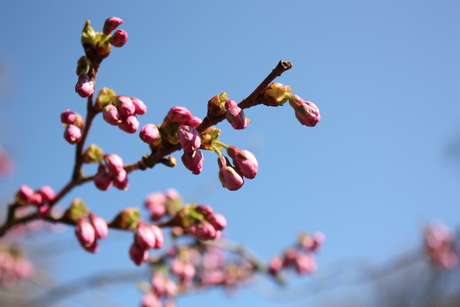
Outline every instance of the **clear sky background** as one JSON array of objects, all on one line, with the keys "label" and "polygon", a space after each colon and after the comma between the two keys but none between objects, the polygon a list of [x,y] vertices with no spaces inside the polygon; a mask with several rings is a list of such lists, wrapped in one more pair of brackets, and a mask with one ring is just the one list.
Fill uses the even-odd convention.
[{"label": "clear sky background", "polygon": [[[63,140],[59,113],[68,108],[84,115],[86,101],[74,93],[76,61],[83,53],[79,35],[86,19],[100,32],[106,17],[117,16],[125,20],[121,28],[128,32],[130,41],[121,49],[114,48],[110,57],[103,62],[97,81],[97,89],[110,86],[119,94],[138,97],[148,105],[148,114],[139,117],[141,125],[161,122],[170,106],[186,106],[197,116],[205,117],[207,99],[224,91],[234,100],[242,101],[281,60],[291,61],[294,67],[277,80],[291,86],[294,93],[317,104],[323,119],[314,129],[300,125],[289,106],[274,108],[260,106],[245,112],[252,122],[245,131],[234,131],[225,121],[219,124],[222,142],[256,152],[260,168],[258,176],[236,193],[223,189],[218,182],[216,156],[206,151],[203,174],[195,177],[180,164],[172,170],[160,165],[152,170],[130,174],[130,190],[99,192],[91,183],[77,188],[60,203],[64,208],[76,197],[81,197],[94,212],[110,220],[123,208],[142,205],[145,194],[174,187],[190,202],[207,203],[226,216],[229,224],[225,233],[228,238],[248,246],[264,260],[279,253],[294,241],[299,231],[323,231],[328,238],[318,258],[319,268],[342,259],[362,259],[371,263],[383,263],[407,251],[419,248],[421,228],[428,222],[439,219],[454,229],[460,222],[460,56],[460,1],[224,1],[1,1],[0,6],[0,65],[1,71],[0,142],[16,159],[16,175],[0,186],[1,201],[6,204],[22,183],[35,188],[48,184],[58,191],[70,178],[75,148]],[[51,263],[58,282],[68,282],[101,270],[137,270],[127,256],[133,235],[114,231],[101,244],[99,253],[95,255],[82,251],[70,228],[62,233],[37,237],[30,244],[55,247],[56,256],[35,261],[38,266]],[[343,298],[357,289],[348,289],[282,304],[245,289],[230,299],[221,289],[181,298],[178,306],[316,306],[321,302]],[[99,115],[88,141],[99,145],[107,153],[119,153],[127,164],[136,161],[149,150],[139,139],[105,123]],[[135,306],[142,296],[133,283],[109,287],[107,293],[122,306]],[[91,306],[83,296],[76,296],[61,306]],[[62,253],[57,252],[60,247],[67,249]]]}]

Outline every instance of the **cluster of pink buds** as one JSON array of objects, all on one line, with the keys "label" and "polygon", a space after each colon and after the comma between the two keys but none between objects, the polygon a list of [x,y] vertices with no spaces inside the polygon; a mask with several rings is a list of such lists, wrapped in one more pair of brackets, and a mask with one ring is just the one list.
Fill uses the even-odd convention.
[{"label": "cluster of pink buds", "polygon": [[[110,44],[114,46],[115,47],[121,47],[126,43],[128,39],[128,35],[126,31],[119,29],[117,30],[116,30],[114,34],[110,36],[109,40]],[[110,17],[105,21],[103,29],[103,33],[104,35],[108,35],[120,25],[123,23],[123,19],[116,17]]]},{"label": "cluster of pink buds", "polygon": [[157,221],[166,215],[170,215],[176,212],[179,207],[180,207],[182,202],[178,193],[175,189],[169,188],[164,193],[160,192],[155,192],[147,195],[144,202],[145,207],[148,209],[151,215],[151,221]]},{"label": "cluster of pink buds", "polygon": [[176,294],[177,290],[177,284],[165,274],[164,274],[158,270],[155,270],[152,275],[151,282],[151,289],[146,293],[142,299],[141,304],[142,307],[154,307],[158,306],[169,307],[174,307],[175,305],[173,298]]},{"label": "cluster of pink buds", "polygon": [[313,273],[317,268],[315,257],[315,253],[319,251],[321,246],[325,239],[324,233],[318,232],[312,235],[302,234],[300,235],[298,244],[295,246],[287,249],[282,257],[276,256],[272,257],[269,264],[269,274],[276,275],[283,269],[288,269],[293,268],[300,274],[306,274]]},{"label": "cluster of pink buds", "polygon": [[64,132],[64,139],[71,144],[78,143],[81,139],[82,135],[82,131],[84,124],[82,116],[68,109],[61,113],[61,122],[66,128]]},{"label": "cluster of pink buds", "polygon": [[0,247],[0,287],[8,288],[8,289],[12,288],[17,285],[18,282],[23,279],[31,278],[34,272],[34,268],[32,264],[22,255],[20,251],[13,247],[9,247],[2,244]]},{"label": "cluster of pink buds", "polygon": [[203,219],[199,220],[195,218],[195,222],[191,226],[187,228],[187,232],[195,237],[200,240],[213,240],[221,238],[221,231],[226,227],[227,223],[226,218],[222,214],[214,213],[212,208],[207,205],[199,205],[195,207],[195,212],[196,212],[202,215]]},{"label": "cluster of pink buds", "polygon": [[22,185],[15,195],[15,199],[17,203],[23,206],[31,205],[37,208],[37,213],[39,217],[44,218],[48,217],[50,213],[51,209],[49,202],[53,201],[55,197],[55,192],[51,187],[47,186],[42,186],[39,190],[35,191],[27,185]]},{"label": "cluster of pink buds", "polygon": [[222,155],[218,157],[219,173],[219,178],[223,186],[224,187],[232,191],[238,190],[243,186],[244,182],[244,178],[251,179],[255,178],[258,172],[258,163],[254,154],[247,150],[242,150],[234,146],[228,146],[227,151],[228,155],[232,158],[233,166],[226,157]]},{"label": "cluster of pink buds", "polygon": [[458,264],[459,256],[455,250],[454,241],[454,236],[453,232],[444,225],[445,224],[433,224],[426,227],[424,234],[424,244],[425,252],[435,267],[442,269],[452,269]]},{"label": "cluster of pink buds", "polygon": [[191,111],[184,107],[175,106],[171,108],[165,118],[160,128],[161,134],[163,139],[172,144],[176,144],[180,143],[184,152],[181,159],[185,167],[194,174],[199,174],[202,170],[204,159],[204,157],[199,149],[201,146],[201,137],[199,132],[195,128],[201,124],[202,120],[199,118],[192,115]]},{"label": "cluster of pink buds", "polygon": [[89,213],[89,222],[86,218],[82,217],[77,221],[75,229],[75,233],[79,242],[84,249],[89,252],[94,253],[98,251],[98,244],[97,240],[105,238],[108,234],[108,226],[105,220],[97,216],[93,213]]},{"label": "cluster of pink buds", "polygon": [[108,103],[103,109],[103,117],[105,121],[111,125],[117,126],[122,130],[128,133],[133,133],[137,131],[139,127],[139,121],[136,115],[141,115],[145,114],[147,110],[146,105],[142,101],[138,99],[133,97],[121,96],[116,96],[115,101]]},{"label": "cluster of pink buds", "polygon": [[122,190],[126,190],[129,185],[127,173],[124,167],[123,161],[121,157],[115,154],[105,154],[103,161],[99,164],[98,171],[94,178],[94,183],[97,188],[104,191],[109,189],[112,184],[118,189]]},{"label": "cluster of pink buds", "polygon": [[140,265],[148,260],[148,249],[158,249],[164,246],[164,238],[163,231],[159,227],[155,225],[151,225],[144,222],[139,222],[136,230],[134,236],[134,242],[131,246],[129,252],[130,257],[136,265]]}]

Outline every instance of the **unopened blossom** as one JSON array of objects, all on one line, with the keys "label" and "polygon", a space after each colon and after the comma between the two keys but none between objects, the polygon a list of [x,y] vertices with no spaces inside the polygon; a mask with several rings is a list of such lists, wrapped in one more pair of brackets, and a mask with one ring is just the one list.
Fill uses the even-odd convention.
[{"label": "unopened blossom", "polygon": [[229,123],[231,124],[233,128],[239,130],[244,129],[246,128],[248,123],[248,119],[246,118],[242,109],[238,106],[234,100],[228,99],[226,102],[226,117]]},{"label": "unopened blossom", "polygon": [[53,189],[49,186],[42,186],[38,191],[38,193],[42,195],[43,200],[48,202],[53,200],[55,196],[55,193]]},{"label": "unopened blossom", "polygon": [[141,302],[141,307],[162,307],[163,304],[156,294],[152,292],[148,292],[142,297]]},{"label": "unopened blossom", "polygon": [[176,106],[170,109],[165,119],[176,123],[184,124],[188,122],[192,117],[192,115],[191,111],[184,107],[180,107]]},{"label": "unopened blossom", "polygon": [[283,268],[283,260],[279,257],[275,256],[270,259],[269,266],[269,273],[271,274],[275,274]]},{"label": "unopened blossom", "polygon": [[305,101],[297,95],[292,95],[289,100],[290,106],[294,109],[296,117],[301,124],[311,127],[314,127],[321,119],[319,108],[313,103],[309,101]]},{"label": "unopened blossom", "polygon": [[72,124],[76,121],[77,117],[75,112],[74,112],[69,109],[65,110],[61,113],[61,122],[64,124],[68,124],[66,125]]},{"label": "unopened blossom", "polygon": [[75,229],[75,232],[78,240],[82,246],[86,248],[92,246],[95,241],[96,237],[95,231],[93,226],[85,219],[84,218],[80,218],[77,222]]},{"label": "unopened blossom", "polygon": [[195,235],[199,240],[212,240],[216,239],[216,234],[217,236],[216,229],[210,223],[206,222],[201,222],[196,226]]},{"label": "unopened blossom", "polygon": [[257,175],[258,171],[258,162],[254,154],[247,150],[241,150],[234,146],[230,146],[227,151],[230,157],[231,157],[236,169],[245,177],[249,179],[253,179]]},{"label": "unopened blossom", "polygon": [[130,115],[132,116],[125,117],[124,116],[118,126],[120,129],[128,133],[134,133],[138,130],[139,126],[139,121],[135,115]]},{"label": "unopened blossom", "polygon": [[185,124],[194,128],[196,128],[202,123],[202,119],[201,119],[197,117],[192,117],[191,119],[190,117],[190,121],[189,119]]},{"label": "unopened blossom", "polygon": [[148,144],[152,144],[153,143],[161,138],[159,130],[157,126],[153,124],[146,124],[146,125],[142,127],[139,133],[139,136],[142,141]]},{"label": "unopened blossom", "polygon": [[194,174],[196,175],[201,173],[203,166],[204,161],[204,157],[201,152],[200,150],[196,150],[192,153],[188,152],[184,152],[181,158],[181,159],[185,167],[189,170]]},{"label": "unopened blossom", "polygon": [[305,235],[305,234],[300,237],[300,242],[299,242],[301,246],[308,250],[315,252],[319,250],[322,244],[325,240],[325,235],[321,232],[317,232],[312,235]]},{"label": "unopened blossom", "polygon": [[36,192],[35,191],[30,200],[30,204],[34,206],[38,206],[42,204],[43,200],[43,197],[40,193]]},{"label": "unopened blossom", "polygon": [[89,215],[90,223],[93,227],[95,231],[95,236],[98,240],[99,239],[105,238],[108,234],[108,227],[106,221],[100,217],[95,215],[94,213],[90,213]]},{"label": "unopened blossom", "polygon": [[201,204],[203,205],[198,205],[195,209],[195,211],[201,214],[207,219],[213,214],[213,210],[209,205]]},{"label": "unopened blossom", "polygon": [[127,190],[129,183],[127,173],[124,169],[118,173],[111,176],[113,185],[118,189],[121,190]]},{"label": "unopened blossom", "polygon": [[80,96],[80,97],[84,98],[88,97],[93,94],[95,85],[94,86],[94,81],[93,81],[89,78],[87,74],[83,73],[79,75],[78,81],[75,86],[75,90]]},{"label": "unopened blossom", "polygon": [[50,205],[46,204],[41,204],[37,209],[37,216],[42,219],[45,219],[49,217],[51,213],[52,209],[52,208]]},{"label": "unopened blossom", "polygon": [[151,215],[151,220],[156,221],[160,219],[166,212],[166,208],[165,204],[166,200],[166,196],[162,193],[158,192],[154,193],[152,193],[148,195],[145,199],[144,204],[145,206],[149,211]]},{"label": "unopened blossom", "polygon": [[104,191],[109,189],[110,188],[112,184],[112,180],[109,173],[107,171],[105,167],[106,166],[101,165],[98,167],[98,171],[95,176],[94,179],[95,186],[100,190]]},{"label": "unopened blossom", "polygon": [[32,197],[34,194],[35,193],[33,189],[26,185],[22,185],[16,193],[15,198],[18,203],[22,205],[28,205],[31,201]]},{"label": "unopened blossom", "polygon": [[135,106],[132,101],[130,97],[124,96],[117,96],[117,98],[115,104],[116,107],[122,116],[127,117],[135,114],[135,110],[136,110]]},{"label": "unopened blossom", "polygon": [[103,27],[103,34],[108,35],[120,25],[124,22],[123,21],[121,18],[115,17],[111,17],[107,19],[106,20]]},{"label": "unopened blossom", "polygon": [[126,31],[119,29],[117,30],[116,30],[114,34],[110,37],[109,42],[115,47],[121,47],[126,43],[128,39],[128,35]]},{"label": "unopened blossom", "polygon": [[147,249],[143,249],[138,245],[135,243],[133,243],[130,248],[129,253],[131,260],[138,266],[146,262],[148,258],[148,251]]},{"label": "unopened blossom", "polygon": [[153,248],[156,244],[156,239],[155,234],[149,224],[147,224],[143,222],[142,222],[138,224],[137,229],[134,236],[135,240],[135,243],[142,249],[149,249]]},{"label": "unopened blossom", "polygon": [[122,120],[121,115],[116,106],[111,103],[108,103],[103,109],[103,119],[108,123],[111,125],[118,125],[120,124]]},{"label": "unopened blossom", "polygon": [[146,113],[147,111],[147,107],[144,102],[139,99],[134,97],[130,97],[131,100],[135,107],[135,114],[142,115]]},{"label": "unopened blossom", "polygon": [[103,156],[108,170],[110,174],[117,174],[123,171],[124,169],[124,164],[122,159],[119,155],[115,154],[107,154]]},{"label": "unopened blossom", "polygon": [[162,248],[164,245],[164,236],[163,232],[161,228],[155,225],[152,225],[150,226],[155,236],[156,240],[154,247],[156,249]]},{"label": "unopened blossom", "polygon": [[82,136],[82,132],[80,128],[75,125],[71,124],[65,129],[64,134],[64,138],[68,143],[73,144],[77,143],[81,140]]},{"label": "unopened blossom", "polygon": [[309,254],[301,253],[299,254],[298,254],[295,260],[295,262],[296,268],[299,274],[307,274],[316,271],[317,267],[315,259],[313,255],[314,254]]},{"label": "unopened blossom", "polygon": [[244,180],[240,173],[233,168],[226,160],[228,160],[224,157],[219,157],[218,162],[219,160],[219,168],[220,166],[219,174],[219,178],[222,184],[222,186],[232,191],[238,190],[239,189],[243,186],[244,182]]},{"label": "unopened blossom", "polygon": [[180,127],[179,131],[178,132],[178,137],[182,147],[185,152],[193,153],[195,151],[200,148],[201,144],[201,141],[200,134],[195,128],[188,126],[183,125],[185,126]]},{"label": "unopened blossom", "polygon": [[227,224],[227,220],[226,219],[223,215],[218,213],[215,213],[206,218],[216,230],[221,230],[225,228]]}]

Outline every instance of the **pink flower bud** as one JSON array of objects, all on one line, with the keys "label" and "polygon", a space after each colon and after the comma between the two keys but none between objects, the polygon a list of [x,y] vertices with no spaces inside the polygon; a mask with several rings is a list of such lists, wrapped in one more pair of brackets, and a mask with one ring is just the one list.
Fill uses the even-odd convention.
[{"label": "pink flower bud", "polygon": [[119,155],[115,154],[108,154],[104,155],[104,160],[106,164],[108,170],[111,175],[114,175],[119,173],[123,171],[124,170],[124,166],[122,158]]},{"label": "pink flower bud", "polygon": [[134,133],[138,130],[139,126],[139,122],[136,116],[134,115],[132,115],[125,118],[122,118],[122,120],[120,124],[118,126],[120,129],[128,133]]},{"label": "pink flower bud", "polygon": [[18,191],[15,196],[16,201],[20,204],[23,205],[28,205],[31,201],[34,194],[34,190],[28,186],[26,185],[22,185]]},{"label": "pink flower bud", "polygon": [[31,198],[30,203],[31,205],[38,206],[42,204],[43,200],[43,198],[41,194],[39,193],[34,193]]},{"label": "pink flower bud", "polygon": [[139,99],[134,97],[130,97],[131,100],[135,107],[135,114],[142,115],[146,113],[147,111],[147,107],[144,102]]},{"label": "pink flower bud", "polygon": [[99,217],[92,213],[90,213],[89,216],[90,222],[93,227],[95,231],[95,236],[97,239],[101,239],[105,238],[108,234],[108,227],[106,221],[100,217]]},{"label": "pink flower bud", "polygon": [[181,159],[184,165],[188,170],[192,171],[192,173],[196,175],[201,173],[203,166],[204,158],[200,150],[197,150],[192,153],[186,152],[184,151],[183,155],[182,155]]},{"label": "pink flower bud", "polygon": [[185,124],[187,122],[192,118],[192,114],[188,109],[184,107],[180,107],[176,106],[177,107],[172,107],[169,111],[165,120],[167,119],[168,120],[177,123]]},{"label": "pink flower bud", "polygon": [[233,167],[229,166],[225,166],[220,169],[219,174],[219,178],[222,184],[222,186],[232,191],[235,191],[239,189],[243,186],[244,182],[243,178]]},{"label": "pink flower bud", "polygon": [[164,236],[163,232],[161,228],[155,225],[152,225],[150,226],[155,236],[156,240],[154,247],[156,249],[162,248],[164,245]]},{"label": "pink flower bud", "polygon": [[227,152],[232,159],[235,166],[238,171],[245,177],[249,179],[253,179],[257,175],[258,171],[258,163],[256,158],[254,154],[247,150],[241,150],[234,146],[230,146],[227,151]]},{"label": "pink flower bud", "polygon": [[121,122],[121,116],[117,108],[112,104],[110,103],[104,107],[103,110],[103,119],[108,123],[111,125],[119,125]]},{"label": "pink flower bud", "polygon": [[269,273],[271,274],[275,274],[280,270],[281,270],[283,266],[283,262],[281,258],[274,256],[276,257],[272,257],[269,264]]},{"label": "pink flower bud", "polygon": [[221,214],[215,213],[208,217],[207,219],[216,230],[221,230],[225,228],[227,224],[227,221],[225,217]]},{"label": "pink flower bud", "polygon": [[201,223],[197,225],[195,235],[199,240],[214,240],[216,237],[216,229],[210,224],[206,222],[201,222]]},{"label": "pink flower bud", "polygon": [[207,219],[213,214],[213,209],[208,205],[202,204],[204,205],[198,205],[195,209],[195,211],[201,214]]},{"label": "pink flower bud", "polygon": [[44,186],[40,188],[38,192],[39,193],[42,195],[43,200],[48,202],[53,200],[55,196],[55,193],[53,189],[49,186]]},{"label": "pink flower bud", "polygon": [[103,27],[103,34],[108,35],[120,25],[124,22],[123,21],[121,18],[115,17],[111,17],[107,19],[106,20]]},{"label": "pink flower bud", "polygon": [[129,183],[127,173],[125,170],[123,170],[118,173],[112,176],[112,182],[115,187],[120,190],[127,190],[129,185]]},{"label": "pink flower bud", "polygon": [[156,125],[152,124],[146,124],[140,131],[139,136],[143,142],[148,143],[146,144],[151,144],[160,138],[160,135],[159,130]]},{"label": "pink flower bud", "polygon": [[112,184],[112,180],[106,169],[104,165],[99,165],[97,174],[95,175],[94,179],[94,183],[96,187],[100,190],[104,191],[109,189],[110,188]]},{"label": "pink flower bud", "polygon": [[61,113],[61,122],[68,125],[73,124],[76,120],[77,119],[76,115],[77,114],[72,111],[68,109]]},{"label": "pink flower bud", "polygon": [[192,117],[191,119],[186,122],[186,125],[190,126],[194,128],[197,128],[202,122],[202,120],[200,118],[196,117]]},{"label": "pink flower bud", "polygon": [[179,259],[180,258],[175,258],[172,262],[170,266],[171,270],[171,272],[175,275],[180,276],[183,274],[184,270],[184,268],[185,262]]},{"label": "pink flower bud", "polygon": [[80,243],[83,247],[88,247],[92,246],[96,238],[95,233],[94,227],[85,219],[84,218],[80,218],[77,223],[75,229],[76,236]]},{"label": "pink flower bud", "polygon": [[116,102],[116,106],[120,114],[121,114],[126,117],[130,116],[135,114],[135,106],[130,98],[126,96],[117,96]]},{"label": "pink flower bud", "polygon": [[65,129],[64,136],[64,138],[68,143],[73,144],[77,143],[80,141],[82,136],[82,132],[80,128],[72,124]]},{"label": "pink flower bud", "polygon": [[50,215],[52,210],[51,206],[50,206],[46,204],[42,204],[44,205],[40,205],[37,210],[37,214],[39,218],[44,219],[48,218]]},{"label": "pink flower bud", "polygon": [[90,80],[90,79],[87,74],[83,73],[79,75],[79,77],[78,81],[75,86],[75,90],[80,96],[80,97],[84,98],[88,97],[93,94],[94,90],[94,81]]},{"label": "pink flower bud", "polygon": [[152,220],[155,221],[159,220],[166,212],[165,201],[166,203],[166,198],[164,194],[158,192],[154,193],[148,194],[144,202],[146,208],[150,211]]},{"label": "pink flower bud", "polygon": [[133,243],[130,248],[129,253],[131,260],[138,266],[146,262],[148,258],[148,251],[149,250],[140,248],[136,243]]},{"label": "pink flower bud", "polygon": [[178,132],[179,143],[180,142],[182,147],[185,152],[193,153],[195,150],[199,149],[201,145],[201,141],[200,134],[195,128],[188,126],[181,126]]},{"label": "pink flower bud", "polygon": [[161,300],[157,297],[157,295],[151,292],[147,292],[142,298],[141,303],[141,307],[158,307],[162,306]]},{"label": "pink flower bud", "polygon": [[116,30],[114,34],[110,37],[109,42],[115,47],[121,47],[126,43],[128,39],[128,35],[126,31],[119,29],[117,30]]},{"label": "pink flower bud", "polygon": [[167,200],[177,200],[181,197],[180,196],[177,190],[173,188],[167,188],[164,194]]},{"label": "pink flower bud", "polygon": [[234,100],[227,99],[226,104],[226,117],[228,121],[232,126],[235,129],[239,130],[244,129],[247,127],[248,121],[244,114],[243,110],[238,106]]},{"label": "pink flower bud", "polygon": [[138,224],[137,229],[134,236],[135,242],[141,249],[150,249],[154,247],[156,243],[156,240],[155,235],[151,227],[147,224],[143,222],[142,222]]},{"label": "pink flower bud", "polygon": [[296,268],[299,274],[305,274],[315,272],[317,267],[316,262],[313,255],[311,254],[299,254],[295,260]]},{"label": "pink flower bud", "polygon": [[92,245],[88,246],[83,246],[83,248],[87,251],[92,253],[96,253],[99,249],[98,242],[95,240]]},{"label": "pink flower bud", "polygon": [[296,117],[301,124],[306,126],[313,127],[319,122],[321,118],[320,114],[319,109],[315,104],[309,101],[303,101],[300,97],[296,95],[292,95],[289,101],[292,108],[294,109]]}]

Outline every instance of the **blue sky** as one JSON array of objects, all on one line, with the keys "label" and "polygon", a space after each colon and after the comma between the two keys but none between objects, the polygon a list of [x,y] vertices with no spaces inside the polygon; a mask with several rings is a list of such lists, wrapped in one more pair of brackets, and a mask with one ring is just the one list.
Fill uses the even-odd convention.
[{"label": "blue sky", "polygon": [[[248,110],[245,114],[253,121],[245,131],[235,131],[225,122],[219,124],[222,142],[256,152],[260,168],[258,176],[235,193],[219,187],[216,158],[212,153],[206,153],[203,174],[195,177],[180,164],[172,170],[159,166],[149,171],[132,173],[129,191],[99,192],[90,184],[77,188],[60,203],[65,207],[74,197],[82,197],[89,207],[104,218],[110,219],[122,208],[141,205],[145,194],[174,187],[189,201],[209,204],[228,218],[227,237],[248,246],[264,259],[280,252],[294,241],[299,231],[323,231],[328,239],[318,259],[319,266],[350,257],[380,263],[420,246],[420,229],[429,221],[440,220],[453,228],[459,226],[460,172],[459,154],[453,150],[460,139],[460,42],[460,3],[455,1],[140,1],[129,3],[120,1],[36,2],[0,2],[2,37],[0,64],[7,77],[1,83],[0,143],[12,153],[18,170],[10,181],[1,183],[0,192],[2,203],[7,203],[21,183],[36,188],[47,184],[58,190],[70,178],[74,148],[63,140],[59,114],[67,107],[84,115],[85,101],[74,93],[76,61],[83,53],[79,40],[81,29],[87,18],[98,31],[107,17],[117,16],[125,20],[121,28],[129,33],[129,41],[123,48],[115,49],[103,63],[97,81],[97,88],[111,87],[119,94],[139,97],[149,106],[148,113],[140,118],[141,125],[161,122],[168,109],[175,105],[188,107],[197,117],[205,116],[207,99],[224,91],[237,102],[246,97],[281,60],[291,61],[294,67],[277,80],[291,86],[294,93],[317,104],[322,114],[322,121],[314,128],[301,127],[289,106],[277,108],[259,107]],[[38,238],[36,243],[69,240],[70,251],[52,258],[58,280],[68,281],[85,276],[89,270],[134,268],[126,255],[132,236],[113,231],[96,256],[79,249],[70,229],[64,233]],[[88,139],[108,152],[120,154],[127,163],[137,161],[148,149],[135,135],[128,135],[102,121],[99,116]],[[281,306],[249,290],[229,299],[221,290],[181,298],[178,305],[195,306]],[[129,284],[109,293],[124,307],[140,299],[140,293]],[[326,296],[293,301],[288,306],[317,306]],[[78,297],[64,306],[87,306]],[[340,298],[348,293],[332,292],[328,299]]]}]

